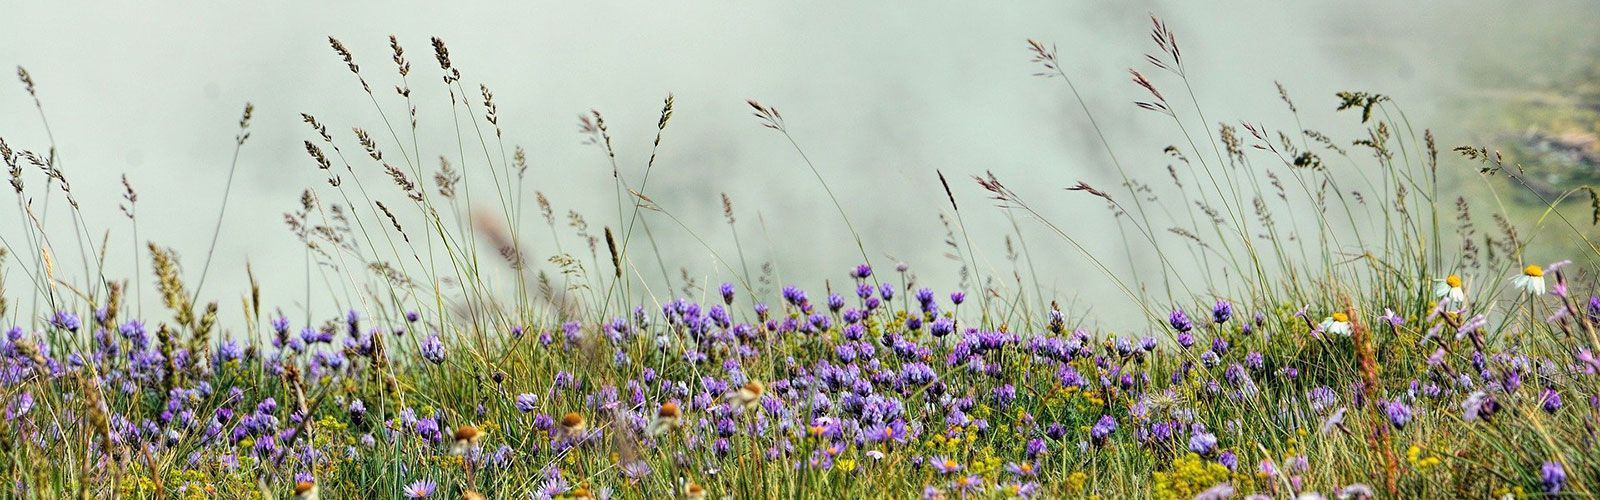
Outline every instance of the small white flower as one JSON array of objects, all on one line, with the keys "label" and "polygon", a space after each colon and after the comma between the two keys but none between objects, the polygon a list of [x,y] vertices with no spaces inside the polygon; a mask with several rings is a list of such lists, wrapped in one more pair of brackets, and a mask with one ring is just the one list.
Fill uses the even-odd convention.
[{"label": "small white flower", "polygon": [[1319,329],[1328,333],[1346,336],[1351,335],[1352,329],[1348,316],[1342,312],[1334,312],[1320,323]]},{"label": "small white flower", "polygon": [[1511,279],[1513,287],[1534,295],[1543,295],[1546,291],[1544,275],[1544,271],[1539,265],[1527,265],[1521,274]]},{"label": "small white flower", "polygon": [[1436,280],[1433,291],[1436,298],[1444,302],[1460,305],[1464,303],[1466,299],[1462,280],[1458,275],[1452,274],[1441,280]]}]

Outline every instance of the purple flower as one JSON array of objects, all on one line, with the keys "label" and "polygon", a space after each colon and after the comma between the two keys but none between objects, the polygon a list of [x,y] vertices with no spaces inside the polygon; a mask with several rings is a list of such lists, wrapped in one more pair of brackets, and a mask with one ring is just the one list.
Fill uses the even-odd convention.
[{"label": "purple flower", "polygon": [[515,397],[515,407],[520,411],[524,413],[532,413],[536,408],[536,403],[537,399],[535,395],[530,393],[522,393]]},{"label": "purple flower", "polygon": [[1412,409],[1407,405],[1398,401],[1390,401],[1385,407],[1385,411],[1391,423],[1398,429],[1402,429],[1412,419]]},{"label": "purple flower", "polygon": [[1114,418],[1109,415],[1103,415],[1091,429],[1091,438],[1098,444],[1103,444],[1106,439],[1117,429],[1117,424]]},{"label": "purple flower", "polygon": [[1232,304],[1224,300],[1218,300],[1213,307],[1212,314],[1214,322],[1219,324],[1228,322],[1232,315]]},{"label": "purple flower", "polygon": [[1219,456],[1217,460],[1219,464],[1223,465],[1231,471],[1236,470],[1238,465],[1238,459],[1235,453],[1231,451],[1223,451]]},{"label": "purple flower", "polygon": [[1547,388],[1542,391],[1541,398],[1542,409],[1551,414],[1557,413],[1563,407],[1563,402],[1559,393],[1553,388]]},{"label": "purple flower", "polygon": [[1216,450],[1218,440],[1214,434],[1207,432],[1202,429],[1197,431],[1192,434],[1189,440],[1189,450],[1195,453],[1208,456]]},{"label": "purple flower", "polygon": [[1385,313],[1380,319],[1389,323],[1393,326],[1400,326],[1404,323],[1404,319],[1395,313],[1393,310],[1386,308]]},{"label": "purple flower", "polygon": [[1553,495],[1559,493],[1563,488],[1567,480],[1567,476],[1561,463],[1552,461],[1543,464],[1541,475],[1541,480],[1546,492]]},{"label": "purple flower", "polygon": [[725,282],[721,284],[719,291],[725,303],[731,305],[734,299],[735,289],[733,284]]},{"label": "purple flower", "polygon": [[435,364],[440,364],[445,360],[446,354],[446,349],[438,334],[431,334],[422,341],[420,348],[422,356],[427,360]]},{"label": "purple flower", "polygon": [[5,414],[7,421],[14,421],[30,412],[35,403],[34,398],[30,392],[22,392],[6,410]]},{"label": "purple flower", "polygon": [[934,469],[942,474],[954,474],[962,469],[960,464],[954,460],[947,457],[937,456],[929,460],[930,464]]},{"label": "purple flower", "polygon": [[74,332],[78,331],[81,326],[81,321],[76,314],[68,311],[57,311],[52,317],[50,321],[51,325],[57,328]]},{"label": "purple flower", "polygon": [[427,479],[423,479],[412,483],[405,487],[403,491],[406,496],[410,498],[426,498],[430,496],[435,492],[437,485],[434,481]]},{"label": "purple flower", "polygon": [[1469,421],[1480,419],[1486,420],[1494,414],[1498,409],[1498,404],[1493,397],[1480,390],[1470,394],[1467,399],[1462,402],[1463,414],[1463,419]]},{"label": "purple flower", "polygon": [[1169,323],[1171,327],[1181,333],[1187,333],[1193,329],[1193,323],[1185,313],[1180,309],[1174,309],[1169,316]]},{"label": "purple flower", "polygon": [[1197,500],[1225,500],[1232,497],[1235,491],[1231,484],[1224,482],[1211,487],[1198,493],[1194,498]]},{"label": "purple flower", "polygon": [[1025,453],[1030,459],[1034,459],[1043,454],[1047,450],[1047,445],[1045,441],[1038,438],[1034,438],[1027,443],[1025,449]]},{"label": "purple flower", "polygon": [[858,279],[864,279],[872,275],[872,268],[867,264],[858,264],[851,272],[851,277]]},{"label": "purple flower", "polygon": [[830,293],[827,300],[827,304],[830,310],[836,312],[843,308],[845,304],[843,297],[836,293]]},{"label": "purple flower", "polygon": [[792,305],[799,306],[808,302],[807,296],[805,292],[794,286],[790,285],[786,285],[782,291],[783,298]]}]

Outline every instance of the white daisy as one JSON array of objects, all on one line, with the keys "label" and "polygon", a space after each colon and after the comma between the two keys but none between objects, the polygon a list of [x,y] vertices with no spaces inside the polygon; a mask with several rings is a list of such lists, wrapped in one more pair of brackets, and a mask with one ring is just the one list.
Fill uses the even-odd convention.
[{"label": "white daisy", "polygon": [[1348,316],[1342,312],[1334,312],[1320,323],[1319,327],[1322,331],[1334,334],[1346,336],[1351,335],[1351,325]]},{"label": "white daisy", "polygon": [[647,429],[647,434],[651,436],[658,436],[666,433],[678,427],[681,417],[681,412],[678,405],[672,402],[666,402],[661,405],[657,416],[650,424]]},{"label": "white daisy", "polygon": [[754,409],[760,401],[764,388],[763,384],[758,381],[752,380],[744,386],[728,395],[729,401],[736,405],[745,407],[746,410]]},{"label": "white daisy", "polygon": [[1540,266],[1531,264],[1524,268],[1522,274],[1516,276],[1511,279],[1512,285],[1517,289],[1522,290],[1534,295],[1543,295],[1546,291],[1544,275],[1544,271]]},{"label": "white daisy", "polygon": [[1442,301],[1459,305],[1464,303],[1466,298],[1463,288],[1463,281],[1458,275],[1452,274],[1441,280],[1435,280],[1434,290],[1434,296]]}]

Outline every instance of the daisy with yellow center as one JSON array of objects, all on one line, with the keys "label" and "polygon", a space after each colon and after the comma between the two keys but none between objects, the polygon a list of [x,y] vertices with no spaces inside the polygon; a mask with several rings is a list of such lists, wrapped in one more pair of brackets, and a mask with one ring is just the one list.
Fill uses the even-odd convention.
[{"label": "daisy with yellow center", "polygon": [[1521,290],[1534,295],[1542,295],[1546,292],[1544,274],[1544,269],[1537,265],[1527,265],[1521,274],[1512,278],[1511,281],[1514,288]]},{"label": "daisy with yellow center", "polygon": [[657,416],[652,421],[646,432],[651,436],[658,436],[667,433],[678,426],[681,418],[681,411],[678,404],[669,401],[661,404]]},{"label": "daisy with yellow center", "polygon": [[578,436],[582,434],[585,428],[584,418],[578,412],[568,412],[563,417],[560,423],[563,433],[567,436]]},{"label": "daisy with yellow center", "polygon": [[703,487],[696,483],[691,481],[685,490],[685,494],[684,498],[688,500],[703,500],[706,496],[706,492]]},{"label": "daisy with yellow center", "polygon": [[1351,334],[1351,326],[1349,318],[1347,314],[1343,312],[1333,312],[1329,317],[1324,319],[1319,326],[1320,330],[1333,334],[1348,336]]},{"label": "daisy with yellow center", "polygon": [[319,492],[315,483],[308,481],[298,481],[294,487],[294,494],[293,498],[297,500],[317,500],[319,497]]},{"label": "daisy with yellow center", "polygon": [[764,391],[764,387],[759,381],[750,381],[738,390],[729,395],[729,399],[736,405],[745,407],[747,410],[752,409],[759,403],[761,396]]},{"label": "daisy with yellow center", "polygon": [[1464,304],[1466,298],[1463,287],[1463,282],[1460,276],[1452,274],[1441,280],[1436,280],[1433,291],[1436,298],[1443,302],[1458,305]]},{"label": "daisy with yellow center", "polygon": [[469,451],[476,447],[483,434],[479,429],[471,425],[463,425],[454,432],[454,444],[451,450],[457,455],[464,455]]}]

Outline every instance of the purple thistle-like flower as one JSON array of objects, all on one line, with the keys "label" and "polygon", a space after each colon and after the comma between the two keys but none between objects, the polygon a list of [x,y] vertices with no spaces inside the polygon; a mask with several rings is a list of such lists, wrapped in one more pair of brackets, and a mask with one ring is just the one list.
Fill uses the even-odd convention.
[{"label": "purple thistle-like flower", "polygon": [[1232,497],[1235,493],[1235,489],[1229,483],[1223,482],[1200,492],[1195,496],[1195,500],[1225,500]]},{"label": "purple thistle-like flower", "polygon": [[1563,401],[1559,393],[1553,388],[1547,388],[1542,391],[1541,398],[1541,406],[1547,413],[1554,414],[1558,412],[1563,407]]},{"label": "purple thistle-like flower", "polygon": [[363,401],[360,399],[354,399],[348,406],[347,410],[352,420],[358,421],[365,415],[367,411]]},{"label": "purple thistle-like flower", "polygon": [[35,402],[34,398],[30,392],[23,392],[14,400],[10,406],[6,408],[5,416],[8,421],[14,421],[30,412],[34,406]]},{"label": "purple thistle-like flower", "polygon": [[725,304],[731,305],[734,299],[735,293],[735,288],[733,284],[725,282],[721,284],[719,290]]},{"label": "purple thistle-like flower", "polygon": [[423,340],[420,346],[421,354],[427,360],[435,364],[440,364],[445,360],[446,354],[446,349],[444,344],[438,334],[431,334]]},{"label": "purple thistle-like flower", "polygon": [[1385,407],[1385,411],[1392,425],[1398,429],[1402,429],[1412,419],[1412,409],[1407,405],[1399,401],[1390,401]]},{"label": "purple thistle-like flower", "polygon": [[830,293],[827,300],[827,304],[830,310],[836,312],[843,308],[845,304],[843,297],[836,293]]},{"label": "purple thistle-like flower", "polygon": [[1193,323],[1182,309],[1174,309],[1169,316],[1169,325],[1175,330],[1181,333],[1187,333],[1193,329]]},{"label": "purple thistle-like flower", "polygon": [[782,291],[783,298],[792,305],[796,306],[800,306],[808,301],[806,293],[802,290],[792,285],[786,285]]},{"label": "purple thistle-like flower", "polygon": [[536,408],[536,404],[537,398],[534,394],[528,393],[522,393],[515,397],[515,407],[520,411],[524,413],[532,413]]},{"label": "purple thistle-like flower", "polygon": [[1558,493],[1563,489],[1567,479],[1566,473],[1561,463],[1553,461],[1544,463],[1541,472],[1541,482],[1544,487],[1546,492],[1553,495]]},{"label": "purple thistle-like flower", "polygon": [[950,299],[953,304],[958,305],[962,304],[966,298],[966,294],[961,291],[950,292]]},{"label": "purple thistle-like flower", "polygon": [[51,325],[59,329],[67,330],[71,332],[76,332],[81,328],[82,324],[80,318],[74,313],[67,311],[57,311],[52,317],[50,321]]},{"label": "purple thistle-like flower", "polygon": [[1044,440],[1037,438],[1029,440],[1025,447],[1025,455],[1030,459],[1035,459],[1044,454],[1047,449],[1047,444]]},{"label": "purple thistle-like flower", "polygon": [[1463,414],[1463,419],[1469,421],[1480,419],[1486,420],[1494,414],[1498,409],[1498,404],[1493,397],[1480,390],[1470,394],[1467,399],[1462,402]]},{"label": "purple thistle-like flower", "polygon": [[1214,305],[1212,311],[1212,315],[1214,322],[1219,324],[1227,322],[1232,316],[1232,304],[1224,300],[1218,300]]},{"label": "purple thistle-like flower", "polygon": [[1116,420],[1110,415],[1103,415],[1091,429],[1091,438],[1098,444],[1102,444],[1117,428]]},{"label": "purple thistle-like flower", "polygon": [[1220,453],[1216,461],[1231,471],[1236,470],[1238,465],[1238,459],[1236,454],[1233,451],[1229,450]]},{"label": "purple thistle-like flower", "polygon": [[1337,399],[1337,395],[1332,388],[1325,386],[1320,386],[1308,391],[1306,398],[1312,409],[1317,412],[1321,413],[1332,407]]},{"label": "purple thistle-like flower", "polygon": [[870,277],[872,274],[872,268],[867,264],[858,264],[850,273],[853,278],[860,279],[864,279]]},{"label": "purple thistle-like flower", "polygon": [[1203,456],[1208,456],[1216,451],[1218,440],[1214,434],[1202,430],[1198,430],[1191,435],[1188,444],[1189,450]]}]

